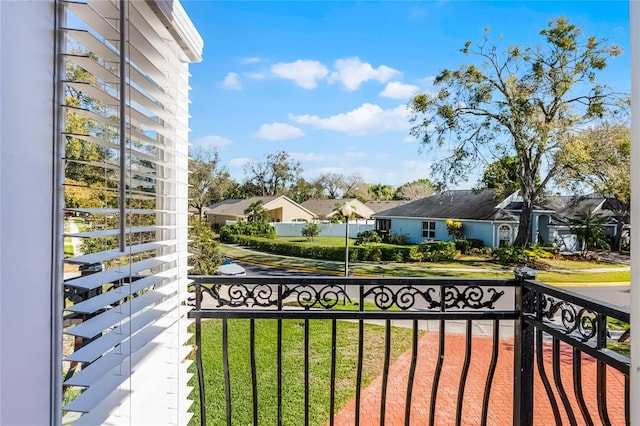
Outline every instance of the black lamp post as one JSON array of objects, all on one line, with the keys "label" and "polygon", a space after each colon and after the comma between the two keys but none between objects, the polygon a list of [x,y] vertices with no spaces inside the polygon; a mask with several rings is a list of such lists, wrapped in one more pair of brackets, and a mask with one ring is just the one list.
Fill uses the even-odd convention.
[{"label": "black lamp post", "polygon": [[347,203],[340,210],[342,214],[346,219],[345,234],[345,277],[348,277],[349,273],[348,274],[349,251],[349,219],[353,211],[353,207]]}]

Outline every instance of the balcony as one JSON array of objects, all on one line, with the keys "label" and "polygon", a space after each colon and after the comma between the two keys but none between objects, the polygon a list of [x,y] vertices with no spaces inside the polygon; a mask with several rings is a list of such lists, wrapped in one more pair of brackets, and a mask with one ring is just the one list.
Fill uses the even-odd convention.
[{"label": "balcony", "polygon": [[[613,342],[628,335],[629,311],[547,286],[522,272],[512,280],[475,280],[465,279],[193,276],[196,298],[189,316],[195,319],[197,386],[196,418],[202,424],[318,424],[341,425],[401,424],[457,424],[629,424],[629,358],[609,348]],[[369,338],[370,327],[379,327],[380,342]],[[378,357],[373,379],[366,376],[373,358]],[[263,341],[266,329],[273,329],[273,340],[265,346]],[[203,333],[207,326],[215,324],[215,333]],[[616,323],[624,325],[618,332],[607,325]],[[297,350],[286,349],[293,337]],[[218,372],[219,383],[211,379],[211,372]],[[398,357],[393,351],[398,345],[404,349]],[[372,345],[378,345],[374,356],[370,352]]]}]

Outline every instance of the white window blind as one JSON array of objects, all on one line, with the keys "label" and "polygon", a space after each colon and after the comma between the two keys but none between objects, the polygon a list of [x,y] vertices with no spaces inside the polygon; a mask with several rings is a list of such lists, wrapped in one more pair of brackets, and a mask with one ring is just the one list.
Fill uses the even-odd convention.
[{"label": "white window blind", "polygon": [[74,246],[73,253],[67,252],[65,279],[64,344],[64,420],[78,424],[187,424],[190,418],[188,355],[187,282],[188,141],[188,63],[200,60],[202,41],[179,3],[175,1],[90,0],[86,2],[63,1],[62,33],[66,47],[60,58],[66,71],[60,83],[64,86],[65,148],[65,248]]}]

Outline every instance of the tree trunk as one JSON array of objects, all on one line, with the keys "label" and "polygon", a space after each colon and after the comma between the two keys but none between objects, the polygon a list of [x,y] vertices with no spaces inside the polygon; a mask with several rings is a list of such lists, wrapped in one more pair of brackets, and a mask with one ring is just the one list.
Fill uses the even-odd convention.
[{"label": "tree trunk", "polygon": [[522,210],[519,221],[518,233],[515,240],[514,245],[520,247],[525,247],[531,240],[531,233],[533,209],[532,191],[523,190],[522,193],[523,199]]}]

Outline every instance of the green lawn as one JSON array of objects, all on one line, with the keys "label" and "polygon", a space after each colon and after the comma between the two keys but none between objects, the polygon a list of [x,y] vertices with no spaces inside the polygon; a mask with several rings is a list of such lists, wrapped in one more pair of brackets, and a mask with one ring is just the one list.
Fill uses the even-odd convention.
[{"label": "green lawn", "polygon": [[[304,423],[304,363],[304,320],[283,320],[283,425],[296,425]],[[232,423],[240,425],[252,424],[252,388],[249,352],[249,320],[229,320],[229,360],[232,400]],[[331,321],[310,320],[310,413],[311,425],[326,425],[329,415],[331,351]],[[267,425],[277,424],[277,393],[276,352],[277,320],[258,320],[256,324],[256,356],[258,389],[259,423]],[[203,320],[203,361],[206,387],[207,423],[212,425],[225,424],[224,376],[222,367],[221,320]],[[336,414],[355,394],[355,384],[358,342],[358,323],[339,321],[337,327]],[[363,389],[374,379],[381,374],[384,357],[384,327],[366,324],[364,335]],[[411,343],[412,329],[393,327],[392,332],[392,361],[408,349]],[[193,425],[199,424],[199,402],[196,389],[193,395],[195,403],[192,410],[195,414],[191,421]],[[190,384],[197,389],[197,382],[195,374]],[[190,371],[195,373],[197,367],[193,364]]]},{"label": "green lawn", "polygon": [[[476,256],[461,256],[457,261],[417,263],[367,263],[359,262],[350,264],[350,272],[355,275],[366,276],[409,277],[476,278],[510,278],[514,276],[512,267],[505,267]],[[559,271],[540,271],[537,280],[556,284],[582,282],[586,283],[603,282],[630,282],[630,271],[586,272],[580,271],[589,269],[610,267],[618,267],[622,265],[558,259],[548,266]],[[287,268],[305,270],[318,270],[339,275],[344,272],[344,264],[340,262],[279,256],[245,249],[234,246],[222,245],[220,250],[225,255],[241,261],[277,266]],[[549,261],[545,258],[542,262]]]}]

